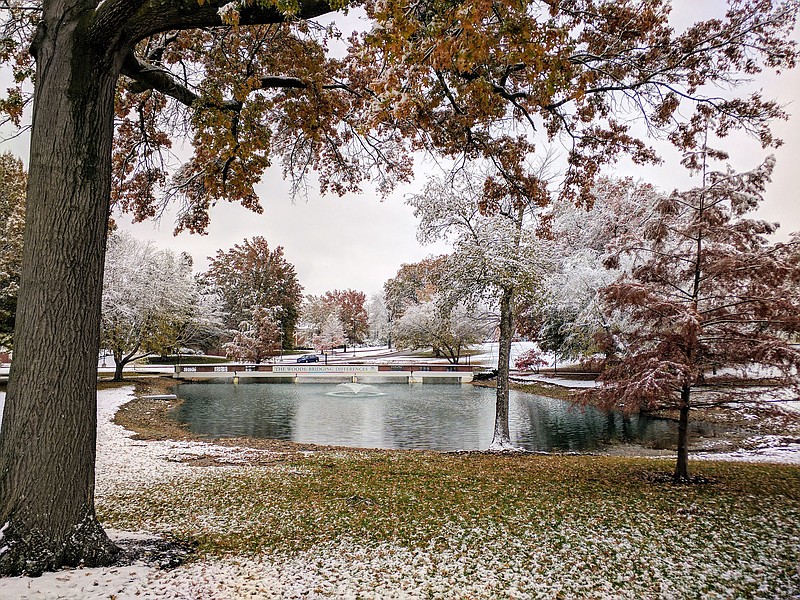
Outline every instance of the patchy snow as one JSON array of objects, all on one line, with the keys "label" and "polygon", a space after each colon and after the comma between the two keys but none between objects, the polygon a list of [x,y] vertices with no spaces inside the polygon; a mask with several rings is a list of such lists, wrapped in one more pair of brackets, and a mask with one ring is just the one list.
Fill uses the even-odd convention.
[{"label": "patchy snow", "polygon": [[750,462],[794,464],[800,465],[800,439],[774,435],[767,435],[763,436],[755,436],[744,440],[742,449],[733,452],[719,453],[702,453],[692,454],[691,458],[703,460],[738,461]]},{"label": "patchy snow", "polygon": [[567,376],[563,377],[559,377],[546,374],[526,373],[514,373],[510,378],[516,382],[538,382],[550,384],[568,388],[576,388],[580,389],[593,388],[599,385],[593,380],[588,380],[572,379]]},{"label": "patchy snow", "polygon": [[221,458],[228,464],[244,464],[269,452],[250,448],[225,447],[199,442],[173,441],[139,441],[131,438],[132,433],[113,423],[114,415],[120,407],[132,398],[133,386],[98,391],[98,427],[96,477],[96,495],[100,498],[107,493],[134,490],[153,483],[202,477],[203,472],[185,463],[189,459],[202,456]]},{"label": "patchy snow", "polygon": [[[0,579],[0,597],[19,600],[38,599],[90,600],[115,598],[120,599],[137,597],[134,590],[141,588],[141,582],[155,574],[155,569],[143,566],[132,566],[122,568],[86,569],[68,570],[44,574],[39,578],[18,577]],[[154,596],[140,596],[138,598],[153,598]]]},{"label": "patchy snow", "polygon": [[[203,470],[190,466],[182,461],[198,456],[222,457],[228,464],[245,463],[268,451],[235,447],[231,448],[196,442],[168,441],[143,442],[131,439],[131,432],[111,422],[118,409],[132,398],[133,386],[98,391],[98,421],[96,494],[99,500],[108,493],[139,489],[155,482],[185,481],[203,476]],[[219,596],[213,590],[214,586],[200,573],[197,580],[186,580],[187,574],[175,577],[184,570],[173,572],[142,565],[126,567],[81,569],[47,573],[38,578],[16,577],[0,579],[0,598],[31,599],[63,599],[188,598],[234,598],[238,596]],[[109,535],[114,539],[153,539],[153,534],[146,532],[121,532],[110,530]],[[6,395],[0,391],[0,407]]]},{"label": "patchy snow", "polygon": [[[17,577],[0,579],[0,598],[31,599],[185,599],[232,600],[240,598],[444,598],[456,595],[463,597],[580,597],[590,589],[593,598],[678,597],[696,583],[696,570],[673,565],[671,557],[653,549],[653,555],[641,556],[642,545],[631,540],[607,539],[590,523],[568,518],[558,524],[565,538],[579,540],[579,544],[553,549],[534,523],[527,527],[524,536],[505,538],[501,546],[477,544],[487,534],[476,525],[475,546],[406,548],[390,544],[364,546],[345,541],[331,542],[294,555],[235,556],[189,563],[170,571],[139,564],[127,567],[80,569],[45,574],[39,578]],[[132,440],[131,433],[111,422],[117,409],[131,398],[132,386],[101,391],[98,396],[97,498],[128,489],[132,491],[155,482],[185,481],[204,476],[208,472],[180,461],[202,454],[223,457],[227,463],[243,463],[267,451],[242,448],[230,448],[195,442]],[[770,435],[748,440],[751,450],[724,454],[699,454],[692,457],[714,460],[754,460],[800,464],[800,444]],[[617,580],[598,581],[585,564],[612,550],[617,564],[641,563],[640,568],[655,570],[646,577],[632,579],[620,571]],[[152,533],[109,531],[113,539],[148,539]],[[762,549],[765,565],[771,564],[770,548]],[[533,559],[539,567],[535,574],[525,570]],[[752,560],[749,550],[731,555]],[[718,577],[718,573],[705,572],[702,577]],[[243,467],[231,466],[214,469],[238,470]],[[650,526],[645,518],[640,527]],[[659,591],[647,585],[663,586]],[[628,534],[644,535],[640,530]]]}]

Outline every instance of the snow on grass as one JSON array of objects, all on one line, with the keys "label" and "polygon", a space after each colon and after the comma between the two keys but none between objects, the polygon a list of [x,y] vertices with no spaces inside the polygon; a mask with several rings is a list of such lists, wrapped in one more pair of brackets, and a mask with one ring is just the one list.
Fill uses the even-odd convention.
[{"label": "snow on grass", "polygon": [[[800,592],[797,562],[800,555],[800,473],[796,468],[730,465],[703,465],[704,475],[720,478],[720,483],[703,486],[648,485],[639,475],[654,462],[587,457],[449,456],[421,453],[377,453],[354,461],[344,456],[308,455],[302,462],[304,469],[293,474],[248,470],[212,472],[202,479],[176,487],[152,486],[138,496],[114,499],[120,508],[102,510],[108,519],[128,526],[168,521],[172,534],[199,540],[201,561],[158,577],[159,591],[198,597],[333,598],[495,598],[630,598],[705,597],[789,598]],[[670,469],[672,462],[658,461],[661,468]]]},{"label": "snow on grass", "polygon": [[[797,467],[704,462],[690,466],[715,482],[700,487],[650,483],[644,475],[654,469],[669,471],[672,461],[579,456],[447,455],[417,452],[303,452],[267,466],[248,466],[247,461],[265,451],[242,448],[224,448],[196,442],[138,441],[111,420],[118,407],[130,398],[132,387],[103,390],[98,395],[98,515],[117,538],[129,531],[173,536],[198,542],[198,559],[168,572],[147,566],[65,571],[36,578],[0,578],[0,598],[234,599],[243,598],[731,598],[790,599],[800,594],[800,471]],[[234,466],[197,467],[181,461],[207,455],[223,458]],[[754,446],[771,442],[753,439]]]},{"label": "snow on grass", "polygon": [[[227,463],[245,462],[266,451],[250,449],[221,447],[203,443],[170,441],[146,442],[131,439],[132,433],[112,422],[115,413],[121,405],[133,398],[133,385],[98,391],[98,421],[96,495],[99,505],[109,493],[137,493],[150,484],[184,485],[202,478],[204,470],[190,466],[182,461],[200,456],[224,457]],[[122,598],[203,598],[212,596],[187,596],[174,585],[169,589],[158,582],[167,572],[143,565],[124,567],[68,570],[55,573],[47,573],[38,578],[18,577],[0,579],[0,598],[26,599],[31,598],[99,599]],[[113,539],[141,539],[152,538],[154,533],[162,533],[170,528],[166,522],[163,527],[152,527],[151,532],[107,530]],[[0,392],[0,410],[5,398],[4,392]]]},{"label": "snow on grass", "polygon": [[[43,600],[47,599],[80,600],[100,600],[135,598],[133,590],[140,588],[140,582],[147,581],[147,577],[155,573],[154,569],[143,566],[130,566],[132,567],[101,569],[76,569],[44,574],[39,578],[17,577],[0,579],[0,597],[17,600]],[[142,599],[149,596],[137,596]]]},{"label": "snow on grass", "polygon": [[217,446],[199,442],[175,441],[141,441],[132,439],[132,433],[112,422],[118,408],[133,398],[133,385],[98,391],[98,429],[96,475],[96,497],[101,498],[112,490],[116,493],[127,490],[140,490],[143,486],[158,483],[169,483],[179,479],[193,479],[203,475],[203,471],[189,465],[187,460],[207,455],[214,458],[224,458],[226,462],[245,464],[268,451],[246,448]]}]

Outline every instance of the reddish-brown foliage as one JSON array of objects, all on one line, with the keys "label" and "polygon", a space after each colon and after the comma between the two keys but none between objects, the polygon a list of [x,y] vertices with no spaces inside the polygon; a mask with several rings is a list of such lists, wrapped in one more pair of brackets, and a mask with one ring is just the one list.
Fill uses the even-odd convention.
[{"label": "reddish-brown foliage", "polygon": [[[760,167],[745,173],[704,171],[704,186],[664,198],[659,207],[660,219],[637,235],[632,232],[620,244],[615,252],[635,256],[636,263],[631,273],[602,291],[608,307],[627,313],[639,327],[615,340],[620,362],[609,365],[601,377],[604,386],[590,394],[605,405],[631,411],[680,406],[688,402],[688,391],[718,369],[733,369],[740,377],[769,377],[780,383],[797,386],[797,370],[800,365],[800,350],[792,342],[800,332],[800,239],[795,234],[789,243],[771,243],[768,238],[778,225],[747,217],[758,206],[775,161],[770,156]],[[728,395],[711,398],[705,396],[701,403],[723,403],[732,400]]]},{"label": "reddish-brown foliage", "polygon": [[263,316],[256,319],[255,310],[268,311],[272,319],[282,332],[284,347],[291,348],[302,295],[302,287],[297,280],[294,266],[285,259],[282,246],[271,250],[263,237],[258,236],[250,240],[246,240],[227,251],[218,250],[216,256],[210,259],[210,266],[204,277],[213,283],[229,314],[228,326],[232,329],[239,329],[240,323],[249,323],[253,327],[254,319],[262,322]]}]

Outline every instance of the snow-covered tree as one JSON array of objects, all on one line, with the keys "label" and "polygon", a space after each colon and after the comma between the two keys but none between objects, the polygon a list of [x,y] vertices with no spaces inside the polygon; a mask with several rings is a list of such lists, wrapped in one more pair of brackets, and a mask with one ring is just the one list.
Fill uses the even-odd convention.
[{"label": "snow-covered tree", "polygon": [[335,290],[327,292],[324,297],[326,303],[335,308],[335,312],[344,329],[345,335],[345,344],[352,345],[362,343],[369,330],[368,315],[365,308],[366,297],[364,293],[351,289],[346,290]]},{"label": "snow-covered tree", "polygon": [[588,352],[592,348],[591,333],[587,328],[581,328],[575,311],[568,308],[555,308],[547,311],[538,336],[538,344],[541,350],[552,354],[554,371],[557,371],[559,360],[576,358]]},{"label": "snow-covered tree", "polygon": [[463,299],[473,303],[481,299],[490,299],[499,307],[499,340],[496,415],[492,449],[506,449],[511,447],[508,419],[510,355],[515,326],[514,317],[515,306],[524,298],[535,293],[542,270],[539,264],[541,260],[540,245],[533,229],[539,209],[551,201],[545,183],[535,175],[522,175],[517,187],[489,175],[484,177],[462,171],[456,178],[430,179],[422,193],[411,197],[408,201],[419,221],[417,237],[423,244],[445,239],[452,241],[454,250],[448,258],[445,279],[447,283],[441,296],[450,306]]},{"label": "snow-covered tree", "polygon": [[213,288],[209,286],[205,278],[195,275],[194,280],[196,288],[195,298],[192,304],[192,318],[178,325],[176,341],[180,342],[175,350],[180,353],[182,347],[205,352],[219,348],[222,339],[230,332],[223,326],[227,316],[223,307],[222,301]]},{"label": "snow-covered tree", "polygon": [[9,153],[2,153],[0,157],[0,347],[8,347],[12,345],[17,296],[22,260],[22,252],[25,211],[25,197],[27,177],[21,160]]},{"label": "snow-covered tree", "polygon": [[384,285],[384,295],[390,322],[400,318],[408,307],[417,304],[430,300],[432,296],[439,291],[439,283],[443,277],[446,266],[446,257],[442,255],[428,257],[416,263],[403,263],[394,277],[386,281]]},{"label": "snow-covered tree", "polygon": [[231,359],[258,363],[279,353],[281,348],[281,334],[279,323],[276,319],[272,310],[262,307],[256,307],[252,312],[251,320],[240,323],[232,340],[224,345],[227,356]]},{"label": "snow-covered tree", "polygon": [[139,241],[127,233],[116,233],[109,237],[104,280],[102,311],[102,346],[113,354],[115,362],[115,380],[121,380],[125,365],[136,359],[155,353],[165,353],[184,344],[189,333],[196,330],[195,323],[208,327],[220,327],[218,308],[203,301],[192,273],[192,265],[190,257],[167,250],[159,250],[152,243]]},{"label": "snow-covered tree", "polygon": [[635,181],[631,178],[619,179],[604,177],[597,181],[594,191],[595,200],[589,209],[563,200],[556,201],[552,207],[548,248],[551,259],[551,270],[543,277],[541,299],[522,317],[525,323],[524,334],[533,339],[546,339],[545,344],[560,355],[554,358],[576,358],[597,352],[612,352],[614,345],[607,343],[609,337],[631,326],[624,314],[611,314],[600,301],[600,289],[610,284],[632,266],[632,260],[623,257],[613,269],[604,264],[611,247],[617,240],[643,229],[655,216],[657,203],[664,195],[650,184]]},{"label": "snow-covered tree", "polygon": [[531,348],[517,355],[514,363],[514,367],[519,370],[534,370],[538,373],[540,367],[547,365],[547,361],[543,358],[541,350],[537,348]]},{"label": "snow-covered tree", "polygon": [[[775,232],[777,225],[747,217],[758,206],[774,165],[772,156],[752,171],[737,173],[731,170],[713,172],[707,167],[710,156],[722,156],[705,148],[687,155],[683,163],[703,176],[699,187],[663,198],[657,207],[659,215],[645,230],[624,235],[610,261],[614,267],[616,258],[629,257],[635,261],[631,272],[603,290],[603,298],[609,307],[628,314],[635,324],[621,340],[625,352],[618,364],[608,367],[601,377],[604,386],[588,395],[608,406],[631,411],[671,408],[679,409],[678,457],[674,476],[676,480],[688,479],[688,425],[690,408],[701,404],[693,399],[692,391],[716,366],[737,367],[744,378],[752,368],[761,368],[781,384],[798,386],[797,375],[800,364],[800,350],[789,343],[790,336],[800,332],[800,238],[795,234],[789,243],[770,243],[767,236]],[[730,396],[706,397],[702,401],[723,405],[731,400]]]},{"label": "snow-covered tree", "polygon": [[439,292],[439,287],[447,266],[447,258],[443,255],[438,256],[430,256],[416,263],[404,263],[398,270],[395,276],[386,281],[383,287],[389,335],[388,346],[392,346],[391,336],[394,325],[403,315],[408,308],[428,301]]},{"label": "snow-covered tree", "polygon": [[319,333],[312,337],[312,345],[318,351],[326,353],[330,350],[344,345],[346,339],[344,329],[340,320],[336,314],[330,314],[326,319],[321,328]]},{"label": "snow-covered tree", "polygon": [[369,339],[372,343],[379,344],[389,344],[391,337],[389,314],[386,304],[384,292],[378,292],[372,294],[368,300],[366,306],[368,316],[369,328]]},{"label": "snow-covered tree", "polygon": [[462,303],[452,306],[444,305],[435,298],[427,302],[410,306],[399,320],[393,325],[393,337],[398,348],[411,350],[431,348],[437,356],[444,356],[450,363],[457,364],[466,350],[475,345],[485,341],[494,324],[476,316],[473,310]]},{"label": "snow-covered tree", "polygon": [[328,318],[336,312],[335,307],[325,300],[325,296],[317,296],[309,294],[304,297],[300,311],[300,320],[309,337],[308,344],[313,336],[319,335],[322,331]]},{"label": "snow-covered tree", "polygon": [[369,318],[365,304],[367,299],[364,293],[349,289],[328,291],[323,296],[306,295],[301,308],[301,318],[312,339],[320,335],[332,316],[336,318],[343,328],[344,340],[341,345],[362,343],[369,332]]}]

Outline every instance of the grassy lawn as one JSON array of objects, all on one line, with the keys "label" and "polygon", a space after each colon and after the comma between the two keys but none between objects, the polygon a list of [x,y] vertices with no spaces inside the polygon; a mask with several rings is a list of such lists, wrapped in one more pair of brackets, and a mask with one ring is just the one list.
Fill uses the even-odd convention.
[{"label": "grassy lawn", "polygon": [[269,557],[287,573],[327,573],[333,569],[364,581],[365,590],[410,583],[424,597],[564,597],[789,598],[800,592],[800,468],[789,466],[694,462],[693,472],[711,480],[703,485],[660,484],[654,474],[670,472],[673,461],[589,456],[544,456],[371,451],[327,451],[279,454],[271,465],[235,467],[197,467],[196,476],[181,477],[132,493],[102,497],[97,510],[105,524],[119,529],[160,532],[197,543],[199,560]]}]

